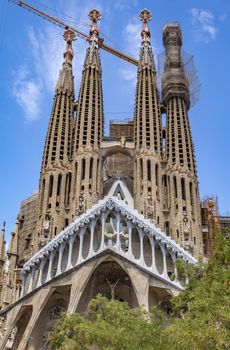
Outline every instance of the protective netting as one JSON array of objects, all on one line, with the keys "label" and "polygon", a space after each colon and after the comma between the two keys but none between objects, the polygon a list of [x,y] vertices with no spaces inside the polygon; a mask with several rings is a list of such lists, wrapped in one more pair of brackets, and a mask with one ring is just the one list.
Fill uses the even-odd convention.
[{"label": "protective netting", "polygon": [[[194,59],[192,55],[188,53],[183,50],[181,50],[181,58],[183,63],[184,71],[189,82],[190,98],[191,107],[195,105],[198,102],[200,94],[200,90],[201,84],[198,77],[194,62]],[[161,52],[163,53],[158,54],[158,85],[159,91],[162,98],[162,77],[163,77],[166,58],[165,52]]]}]

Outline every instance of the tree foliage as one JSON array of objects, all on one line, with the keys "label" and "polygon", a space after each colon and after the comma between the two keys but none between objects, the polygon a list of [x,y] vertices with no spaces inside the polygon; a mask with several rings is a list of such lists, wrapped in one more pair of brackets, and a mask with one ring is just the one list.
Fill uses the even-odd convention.
[{"label": "tree foliage", "polygon": [[180,261],[177,266],[180,276],[189,275],[189,281],[184,290],[176,297],[172,299],[172,315],[166,315],[156,307],[151,314],[140,308],[129,309],[128,304],[113,300],[108,300],[100,294],[90,302],[87,320],[78,314],[63,314],[51,335],[52,343],[52,349],[69,350],[84,350],[88,349],[113,350],[143,350],[162,350],[230,350],[230,238],[229,234],[222,234],[217,234],[214,254],[207,264],[198,264],[194,267],[183,265]]}]

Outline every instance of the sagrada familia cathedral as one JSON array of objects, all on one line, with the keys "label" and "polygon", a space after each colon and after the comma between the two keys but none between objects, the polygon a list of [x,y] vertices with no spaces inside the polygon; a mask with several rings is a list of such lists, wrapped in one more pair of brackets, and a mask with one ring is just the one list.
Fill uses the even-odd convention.
[{"label": "sagrada familia cathedral", "polygon": [[[92,22],[88,46],[83,67],[81,84],[77,101],[74,92],[74,81],[72,65],[74,32],[67,28],[63,36],[66,42],[63,62],[57,82],[44,148],[38,192],[22,203],[20,212],[6,253],[4,225],[0,237],[0,349],[49,349],[49,334],[62,311],[78,312],[86,316],[88,302],[99,293],[113,299],[127,302],[130,307],[144,306],[148,311],[154,303],[167,310],[172,296],[180,292],[186,282],[179,280],[175,263],[178,258],[193,265],[203,253],[203,243],[201,227],[201,215],[198,182],[195,159],[188,114],[190,106],[190,86],[181,54],[182,34],[179,24],[169,23],[163,27],[163,43],[165,50],[164,70],[161,76],[161,95],[158,90],[156,69],[151,43],[148,22],[151,18],[150,12],[144,9],[140,14],[143,25],[140,35],[140,52],[137,70],[136,92],[133,121],[110,121],[110,136],[104,136],[102,70],[100,56],[98,20],[101,16],[97,10],[91,10],[90,15]],[[162,121],[165,117],[166,126]]]}]

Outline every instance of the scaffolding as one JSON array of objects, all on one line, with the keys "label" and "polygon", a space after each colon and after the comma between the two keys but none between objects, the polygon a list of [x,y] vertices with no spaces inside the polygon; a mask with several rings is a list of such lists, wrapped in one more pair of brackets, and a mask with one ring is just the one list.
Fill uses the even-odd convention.
[{"label": "scaffolding", "polygon": [[[190,102],[191,107],[195,106],[199,99],[200,95],[200,90],[201,84],[195,67],[193,55],[190,54],[183,50],[181,50],[181,67],[179,68],[182,68],[184,72],[189,84]],[[167,57],[164,51],[158,55],[157,59],[158,63],[158,86],[161,97],[162,97],[162,80],[165,72],[165,68],[167,61]]]}]

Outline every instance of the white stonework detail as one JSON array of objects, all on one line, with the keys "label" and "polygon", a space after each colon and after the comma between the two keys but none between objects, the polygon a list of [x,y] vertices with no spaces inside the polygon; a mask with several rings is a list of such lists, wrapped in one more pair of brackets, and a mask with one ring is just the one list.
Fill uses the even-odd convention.
[{"label": "white stonework detail", "polygon": [[[163,232],[148,220],[147,220],[135,210],[130,208],[124,201],[113,197],[111,198],[105,198],[95,205],[84,214],[77,219],[29,260],[23,267],[22,271],[23,281],[22,296],[26,293],[30,292],[55,277],[101,253],[106,250],[109,249],[145,270],[177,287],[182,288],[181,284],[176,278],[175,260],[179,257],[189,263],[196,263],[196,259],[193,257]],[[71,262],[74,252],[73,247],[76,238],[79,238],[78,257],[74,266]],[[53,275],[52,272],[54,256],[57,251],[59,258],[59,262]],[[35,265],[39,270],[39,276],[36,286],[33,282]],[[150,244],[150,250],[152,253],[147,256],[144,250],[145,244]],[[173,263],[170,271],[167,265],[168,256]],[[98,238],[98,249],[93,248],[96,235]],[[134,238],[132,230],[136,230],[139,237]],[[175,278],[170,279],[173,273]],[[29,284],[28,290],[24,287]],[[98,228],[101,231],[99,236]],[[30,282],[26,282],[29,277]],[[137,257],[137,249],[139,252]]]}]

